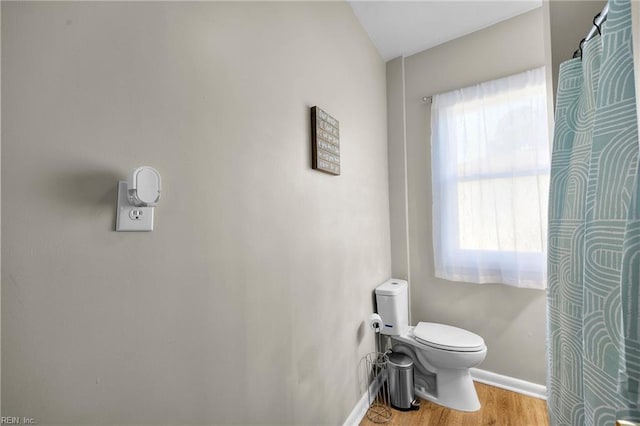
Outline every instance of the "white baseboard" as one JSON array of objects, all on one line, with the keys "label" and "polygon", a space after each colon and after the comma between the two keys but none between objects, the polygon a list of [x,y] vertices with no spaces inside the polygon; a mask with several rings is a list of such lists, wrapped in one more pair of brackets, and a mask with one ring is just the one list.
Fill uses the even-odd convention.
[{"label": "white baseboard", "polygon": [[351,412],[343,424],[343,426],[358,426],[366,414],[369,408],[370,403],[369,399],[369,395],[377,395],[383,383],[380,380],[381,376],[379,374],[370,384],[367,390],[356,404]]},{"label": "white baseboard", "polygon": [[366,414],[369,406],[368,392],[365,392],[360,399],[356,404],[351,412],[343,424],[343,426],[358,426]]},{"label": "white baseboard", "polygon": [[547,390],[546,386],[511,377],[502,375],[492,372],[471,367],[470,372],[473,380],[482,383],[505,389],[522,394],[540,399],[547,400]]}]

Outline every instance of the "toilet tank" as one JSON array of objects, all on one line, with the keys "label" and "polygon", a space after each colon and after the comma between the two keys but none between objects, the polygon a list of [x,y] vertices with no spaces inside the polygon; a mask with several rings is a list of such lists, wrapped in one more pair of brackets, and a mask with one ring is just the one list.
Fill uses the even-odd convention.
[{"label": "toilet tank", "polygon": [[408,284],[406,280],[391,279],[375,288],[377,308],[377,313],[381,316],[383,323],[381,330],[381,334],[392,335],[400,335],[408,326]]}]

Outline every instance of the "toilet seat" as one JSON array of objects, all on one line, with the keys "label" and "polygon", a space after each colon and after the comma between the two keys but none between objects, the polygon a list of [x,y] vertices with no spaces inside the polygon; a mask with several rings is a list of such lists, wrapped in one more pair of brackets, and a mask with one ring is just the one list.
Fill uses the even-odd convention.
[{"label": "toilet seat", "polygon": [[443,324],[424,322],[419,322],[413,330],[413,334],[417,341],[433,348],[459,352],[476,352],[482,350],[486,347],[483,338],[469,331],[459,328]]}]

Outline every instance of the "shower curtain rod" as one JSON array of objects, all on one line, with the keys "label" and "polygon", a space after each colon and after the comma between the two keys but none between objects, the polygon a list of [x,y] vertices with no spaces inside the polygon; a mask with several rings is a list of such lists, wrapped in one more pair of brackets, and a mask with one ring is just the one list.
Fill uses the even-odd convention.
[{"label": "shower curtain rod", "polygon": [[600,32],[599,28],[601,27],[603,22],[607,19],[609,8],[608,2],[604,7],[602,11],[594,18],[592,26],[584,41],[588,41],[596,34],[596,32]]},{"label": "shower curtain rod", "polygon": [[588,33],[586,37],[581,40],[579,44],[579,48],[573,53],[573,58],[582,57],[582,47],[584,42],[588,41],[594,37],[596,33],[601,34],[601,29],[602,24],[607,18],[609,7],[608,1],[602,11],[596,15],[593,19],[593,24]]}]

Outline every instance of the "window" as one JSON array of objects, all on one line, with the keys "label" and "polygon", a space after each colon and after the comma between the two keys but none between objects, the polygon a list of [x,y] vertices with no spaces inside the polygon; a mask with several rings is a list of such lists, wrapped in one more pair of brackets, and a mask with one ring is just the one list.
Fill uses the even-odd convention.
[{"label": "window", "polygon": [[502,283],[521,287],[546,288],[546,241],[547,209],[550,163],[548,122],[544,67],[523,73],[434,96],[431,112],[432,137],[433,229],[436,276],[450,280],[480,283]]}]

